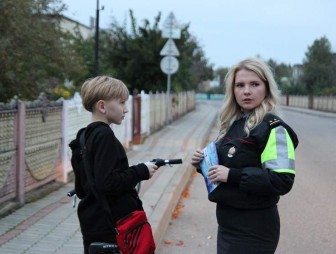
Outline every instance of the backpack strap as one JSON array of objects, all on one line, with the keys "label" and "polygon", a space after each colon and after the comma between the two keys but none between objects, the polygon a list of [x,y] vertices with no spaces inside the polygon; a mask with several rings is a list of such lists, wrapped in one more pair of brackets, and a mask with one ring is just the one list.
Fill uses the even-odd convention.
[{"label": "backpack strap", "polygon": [[112,227],[115,231],[115,233],[117,233],[116,229],[115,220],[109,206],[105,195],[97,190],[94,180],[94,176],[92,167],[88,157],[85,137],[86,129],[81,133],[80,138],[81,154],[82,154],[84,169],[89,186],[96,199],[105,213],[108,221]]}]

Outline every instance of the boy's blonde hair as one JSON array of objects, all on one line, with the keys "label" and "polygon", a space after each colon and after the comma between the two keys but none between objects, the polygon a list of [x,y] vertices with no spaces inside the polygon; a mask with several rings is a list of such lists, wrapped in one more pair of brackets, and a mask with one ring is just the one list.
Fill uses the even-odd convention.
[{"label": "boy's blonde hair", "polygon": [[111,77],[105,76],[96,76],[98,77],[88,79],[84,82],[81,88],[82,103],[84,107],[87,111],[92,112],[96,103],[100,100],[118,99],[118,98],[127,100],[129,95],[129,91],[125,84],[121,81],[117,79]]},{"label": "boy's blonde hair", "polygon": [[219,138],[224,136],[232,124],[242,116],[241,108],[236,101],[234,94],[235,77],[237,72],[243,69],[252,71],[258,75],[260,79],[264,81],[266,86],[266,96],[261,105],[253,110],[246,121],[244,130],[248,137],[251,130],[259,124],[267,113],[279,114],[278,105],[279,107],[279,94],[280,94],[271,69],[265,62],[257,58],[248,58],[231,67],[225,78],[225,96],[223,106],[220,115],[220,129]]}]

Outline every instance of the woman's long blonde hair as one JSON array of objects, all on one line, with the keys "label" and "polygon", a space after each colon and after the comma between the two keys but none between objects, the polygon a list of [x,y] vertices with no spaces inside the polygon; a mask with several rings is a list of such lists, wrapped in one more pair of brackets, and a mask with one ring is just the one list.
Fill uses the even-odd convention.
[{"label": "woman's long blonde hair", "polygon": [[265,62],[257,58],[248,58],[231,67],[225,78],[225,93],[224,102],[219,117],[220,125],[219,138],[221,138],[225,135],[232,124],[242,116],[242,111],[235,98],[234,93],[235,77],[237,72],[243,69],[255,72],[265,83],[266,87],[266,96],[261,105],[254,109],[247,118],[244,129],[248,137],[251,130],[261,122],[266,114],[269,113],[279,114],[278,109],[279,94],[280,94],[271,69]]}]

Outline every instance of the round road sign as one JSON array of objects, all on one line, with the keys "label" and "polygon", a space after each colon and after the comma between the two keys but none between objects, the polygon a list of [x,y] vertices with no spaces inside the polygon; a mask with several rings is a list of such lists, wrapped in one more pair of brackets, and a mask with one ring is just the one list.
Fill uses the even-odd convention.
[{"label": "round road sign", "polygon": [[179,67],[179,63],[176,57],[172,56],[166,56],[164,57],[163,57],[160,63],[161,70],[166,74],[175,74]]}]

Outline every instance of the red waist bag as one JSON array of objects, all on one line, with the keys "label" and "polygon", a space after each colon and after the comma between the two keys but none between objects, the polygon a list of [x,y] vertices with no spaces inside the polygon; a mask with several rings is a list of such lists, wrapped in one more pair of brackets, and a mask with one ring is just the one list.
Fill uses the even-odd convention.
[{"label": "red waist bag", "polygon": [[153,254],[156,248],[152,231],[151,227],[147,219],[145,212],[137,210],[133,212],[118,220],[116,224],[117,233],[116,237],[118,246],[122,254]]}]

